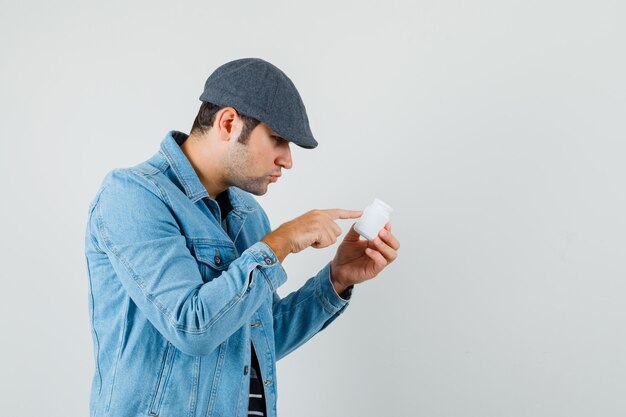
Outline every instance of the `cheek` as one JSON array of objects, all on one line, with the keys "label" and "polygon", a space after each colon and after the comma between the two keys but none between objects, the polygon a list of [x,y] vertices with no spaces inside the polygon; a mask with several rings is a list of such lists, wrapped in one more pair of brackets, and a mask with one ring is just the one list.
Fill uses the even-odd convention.
[{"label": "cheek", "polygon": [[270,166],[270,170],[274,159],[274,152],[269,148],[267,149],[261,149],[253,154],[250,155],[250,164],[259,167],[266,166]]}]

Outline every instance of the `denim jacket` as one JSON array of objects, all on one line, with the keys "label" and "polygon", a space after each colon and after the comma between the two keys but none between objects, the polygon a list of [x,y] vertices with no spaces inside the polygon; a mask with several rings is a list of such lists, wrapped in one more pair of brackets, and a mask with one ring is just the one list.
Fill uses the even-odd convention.
[{"label": "denim jacket", "polygon": [[179,146],[188,136],[179,132],[170,132],[163,141],[159,152],[147,161],[132,168],[114,170],[108,174],[90,206],[85,242],[89,287],[89,306],[96,368],[92,384],[90,411],[92,417],[158,416],[163,417],[247,417],[252,342],[258,357],[265,393],[268,416],[276,416],[277,385],[275,362],[291,352],[327,326],[343,312],[348,302],[339,296],[332,286],[328,264],[296,291],[281,299],[275,290],[288,279],[271,248],[259,240],[272,230],[265,212],[251,195],[235,187],[227,190],[232,209],[226,218],[228,234],[221,226],[219,205],[208,194]]}]

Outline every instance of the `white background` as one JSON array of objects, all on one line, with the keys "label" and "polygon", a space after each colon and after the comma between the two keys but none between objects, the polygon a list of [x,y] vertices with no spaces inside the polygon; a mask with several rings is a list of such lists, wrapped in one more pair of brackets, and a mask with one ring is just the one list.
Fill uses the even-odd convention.
[{"label": "white background", "polygon": [[[311,2],[109,1],[59,1],[3,1],[0,16],[0,178],[2,201],[0,326],[2,416],[86,416],[93,365],[82,238],[88,205],[109,169],[133,165],[152,156],[168,129],[189,131],[206,77],[219,65],[240,57],[262,57],[284,70],[299,88],[320,146],[315,151],[293,148],[294,167],[259,200],[275,226],[314,208],[362,209],[377,196],[393,206],[393,230],[402,243],[399,259],[376,279],[356,288],[350,308],[338,321],[279,364],[279,413],[283,416],[546,416],[626,416],[626,272],[625,259],[626,7],[623,1],[494,0],[364,1]],[[336,247],[290,256],[284,264],[291,279],[279,290],[283,295],[297,288],[331,258]]]}]

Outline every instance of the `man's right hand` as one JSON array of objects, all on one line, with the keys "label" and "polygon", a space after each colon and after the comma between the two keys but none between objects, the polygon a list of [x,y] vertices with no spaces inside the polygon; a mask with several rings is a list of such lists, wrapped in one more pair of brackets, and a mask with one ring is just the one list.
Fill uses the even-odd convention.
[{"label": "man's right hand", "polygon": [[357,211],[338,209],[327,209],[325,210],[313,210],[308,212],[303,215],[283,224],[260,240],[268,245],[274,252],[279,262],[283,262],[284,259],[288,254],[300,252],[308,247],[323,248],[331,245],[335,243],[342,232],[341,228],[334,221],[338,219],[352,219],[360,217],[363,212]]}]

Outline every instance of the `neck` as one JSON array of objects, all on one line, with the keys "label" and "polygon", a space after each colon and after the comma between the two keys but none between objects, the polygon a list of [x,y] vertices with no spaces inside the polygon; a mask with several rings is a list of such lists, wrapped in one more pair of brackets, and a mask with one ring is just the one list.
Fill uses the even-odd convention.
[{"label": "neck", "polygon": [[190,162],[200,181],[208,192],[209,196],[213,199],[229,187],[225,182],[222,173],[222,168],[220,162],[220,155],[215,147],[210,146],[211,141],[208,135],[204,136],[190,135],[181,146],[182,151]]}]

